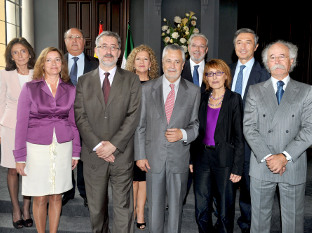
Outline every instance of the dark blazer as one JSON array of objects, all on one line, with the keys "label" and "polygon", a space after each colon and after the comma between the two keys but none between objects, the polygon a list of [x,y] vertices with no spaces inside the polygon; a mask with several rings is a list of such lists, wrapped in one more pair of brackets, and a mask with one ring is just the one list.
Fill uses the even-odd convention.
[{"label": "dark blazer", "polygon": [[[85,57],[85,61],[83,74],[85,74],[97,68],[99,64],[99,62],[97,58],[93,57],[90,56],[84,53]],[[66,61],[68,61],[68,53],[66,53],[65,56]]]},{"label": "dark blazer", "polygon": [[[261,66],[259,62],[255,61],[249,76],[247,84],[245,90],[243,100],[243,105],[244,107],[247,95],[250,85],[251,85],[266,81],[267,80],[270,78],[270,74],[262,67]],[[234,78],[236,66],[237,66],[237,62],[229,65],[229,66],[231,70],[232,78]],[[233,81],[232,84],[233,86]]]},{"label": "dark blazer", "polygon": [[[241,175],[243,171],[244,155],[243,123],[243,106],[241,96],[227,89],[226,90],[218,118],[214,137],[216,149],[218,156],[217,158],[208,158],[213,160],[212,163],[217,167],[231,167],[231,173],[238,175]],[[203,155],[204,146],[203,141],[205,136],[207,115],[208,102],[211,91],[207,91],[202,94],[200,107],[199,110],[199,135],[196,141],[197,147],[202,149],[193,157],[194,162],[205,163],[207,159]]]},{"label": "dark blazer", "polygon": [[[183,70],[182,69],[181,77],[193,83],[192,73],[191,72],[190,62],[188,59],[185,63]],[[205,92],[206,86],[204,82],[202,82],[201,89],[201,93]]]}]

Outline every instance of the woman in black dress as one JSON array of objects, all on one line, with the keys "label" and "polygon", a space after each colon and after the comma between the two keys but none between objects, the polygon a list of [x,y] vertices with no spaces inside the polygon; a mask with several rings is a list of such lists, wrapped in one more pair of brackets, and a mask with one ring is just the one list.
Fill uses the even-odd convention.
[{"label": "woman in black dress", "polygon": [[[153,50],[149,47],[145,45],[140,45],[132,50],[132,51],[128,57],[126,65],[126,70],[128,70],[135,73],[139,76],[141,83],[145,82],[152,79],[158,78],[158,66],[156,58]],[[137,218],[137,227],[140,229],[145,229],[146,225],[144,218],[144,210],[146,199],[146,173],[140,169],[135,164],[134,167],[133,190],[134,194],[134,219]]]}]

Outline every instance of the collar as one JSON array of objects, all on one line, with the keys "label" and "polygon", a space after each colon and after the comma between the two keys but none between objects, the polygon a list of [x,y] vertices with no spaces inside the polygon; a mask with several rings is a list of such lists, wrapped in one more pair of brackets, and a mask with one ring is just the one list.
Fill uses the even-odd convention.
[{"label": "collar", "polygon": [[237,66],[239,69],[241,65],[245,65],[247,67],[245,68],[251,69],[254,64],[255,61],[254,57],[250,59],[247,63],[243,64],[239,61],[241,60],[238,60],[237,65]]}]

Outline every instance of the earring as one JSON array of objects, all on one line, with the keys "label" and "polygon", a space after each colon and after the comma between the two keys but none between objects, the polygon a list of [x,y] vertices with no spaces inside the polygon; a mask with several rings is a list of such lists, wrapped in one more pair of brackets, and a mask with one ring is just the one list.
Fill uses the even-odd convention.
[{"label": "earring", "polygon": [[150,67],[148,69],[150,72]]}]

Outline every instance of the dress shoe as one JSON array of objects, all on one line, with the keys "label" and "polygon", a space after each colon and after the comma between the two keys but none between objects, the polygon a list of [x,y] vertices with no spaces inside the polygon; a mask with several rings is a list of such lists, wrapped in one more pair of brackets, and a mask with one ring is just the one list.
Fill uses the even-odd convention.
[{"label": "dress shoe", "polygon": [[241,229],[242,233],[250,233],[250,228],[243,228],[245,229]]},{"label": "dress shoe", "polygon": [[87,197],[82,197],[84,201],[84,206],[87,207],[88,207],[88,202]]},{"label": "dress shoe", "polygon": [[74,197],[67,195],[64,194],[62,200],[62,206],[65,206],[69,200],[74,199]]}]

